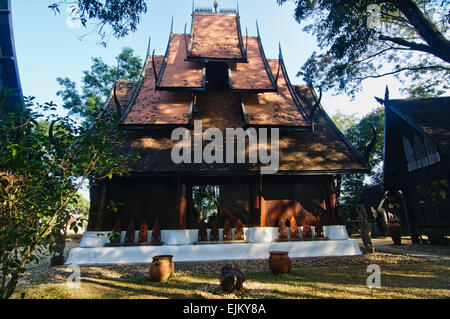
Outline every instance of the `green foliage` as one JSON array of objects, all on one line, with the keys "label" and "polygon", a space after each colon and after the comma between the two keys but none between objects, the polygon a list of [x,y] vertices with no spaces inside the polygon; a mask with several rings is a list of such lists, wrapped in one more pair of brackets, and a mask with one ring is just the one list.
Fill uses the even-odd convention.
[{"label": "green foliage", "polygon": [[[89,126],[78,125],[70,116],[60,116],[53,113],[56,109],[54,104],[50,103],[33,107],[33,98],[27,100],[23,112],[11,112],[4,114],[0,121],[0,253],[1,276],[0,298],[8,298],[12,293],[19,277],[23,273],[25,265],[37,259],[37,252],[47,248],[53,251],[52,240],[58,236],[59,225],[64,224],[74,211],[81,212],[84,206],[77,193],[89,176],[104,178],[110,174],[125,175],[124,163],[133,159],[132,155],[125,157],[114,157],[114,146],[119,140],[116,114],[104,112]],[[42,130],[42,120],[48,123],[58,123],[50,136],[47,128]],[[44,118],[43,113],[50,114]],[[8,108],[0,106],[3,110]]]},{"label": "green foliage", "polygon": [[102,40],[101,44],[105,45],[111,35],[120,38],[125,36],[132,32],[136,31],[140,18],[147,10],[146,0],[65,0],[61,0],[51,4],[48,6],[55,14],[59,14],[61,5],[73,5],[77,6],[73,9],[78,11],[79,18],[83,26],[86,27],[89,20],[97,20],[96,29]]},{"label": "green foliage", "polygon": [[133,50],[130,48],[123,48],[121,53],[116,58],[118,64],[115,66],[110,66],[103,62],[102,58],[92,58],[92,64],[90,70],[83,71],[81,94],[77,89],[75,82],[68,78],[57,78],[57,82],[62,88],[57,93],[63,100],[63,107],[70,110],[71,114],[76,114],[91,120],[98,116],[101,111],[106,100],[109,96],[112,88],[116,79],[135,80],[139,79],[142,66],[142,60],[138,57],[133,55]]},{"label": "green foliage", "polygon": [[359,120],[356,114],[354,114],[348,115],[343,113],[339,110],[336,111],[336,112],[331,118],[334,123],[339,129],[341,132],[345,134],[349,128],[355,125],[356,125]]},{"label": "green foliage", "polygon": [[67,207],[67,209],[73,217],[77,215],[87,217],[89,212],[90,202],[83,197],[80,193],[74,194],[77,198],[76,202],[72,203],[70,203]]},{"label": "green foliage", "polygon": [[[362,118],[359,122],[354,115],[347,116],[339,112],[331,118],[342,131],[351,144],[362,154],[373,137],[372,125],[375,126],[377,133],[376,142],[374,148],[370,154],[369,159],[369,165],[371,169],[371,173],[369,174],[370,184],[382,184],[382,167],[384,147],[384,107],[379,107]],[[359,202],[361,197],[366,176],[363,174],[345,175],[342,180],[342,214],[347,217],[350,211],[354,209]]]},{"label": "green foliage", "polygon": [[199,213],[199,219],[202,220],[211,221],[218,217],[217,215],[218,211],[219,203],[219,187],[216,185],[197,185],[192,187],[193,201],[195,207]]},{"label": "green foliage", "polygon": [[115,243],[120,242],[121,233],[113,230],[113,231],[107,233],[106,235],[102,233],[98,233],[97,236],[100,237],[106,237],[111,243]]},{"label": "green foliage", "polygon": [[[305,76],[308,72],[325,90],[332,89],[338,92],[345,92],[352,96],[361,89],[361,82],[367,79],[393,75],[403,82],[409,81],[403,90],[411,96],[436,96],[444,94],[449,89],[450,71],[450,43],[448,39],[450,2],[430,0],[389,0],[384,1],[364,0],[301,0],[297,1],[294,16],[299,23],[307,23],[304,30],[316,36],[320,52],[314,52],[303,66],[299,74]],[[276,0],[281,5],[287,0]]]},{"label": "green foliage", "polygon": [[435,181],[420,185],[417,186],[417,190],[421,200],[426,203],[431,203],[446,200],[449,196],[448,179],[435,180]]},{"label": "green foliage", "polygon": [[369,157],[369,166],[373,169],[383,160],[384,142],[384,107],[379,107],[365,116],[357,123],[348,128],[345,134],[348,139],[359,152],[363,153],[366,146],[372,138],[372,125],[374,125],[377,132],[377,136],[374,150],[371,153]]}]

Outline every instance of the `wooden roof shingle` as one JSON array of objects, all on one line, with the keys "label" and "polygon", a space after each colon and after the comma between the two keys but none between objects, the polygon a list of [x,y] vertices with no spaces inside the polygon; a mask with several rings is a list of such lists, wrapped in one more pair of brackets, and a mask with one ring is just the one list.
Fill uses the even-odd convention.
[{"label": "wooden roof shingle", "polygon": [[190,36],[186,35],[186,39],[184,34],[171,34],[169,44],[168,55],[164,64],[164,68],[160,77],[158,85],[158,89],[174,89],[178,88],[191,89],[201,89],[204,87],[203,78],[203,63],[194,61],[185,61],[186,55],[186,40]]},{"label": "wooden roof shingle", "polygon": [[[145,65],[141,81],[137,86],[134,99],[130,101],[129,105],[122,116],[124,126],[168,125],[187,125],[188,123],[191,101],[191,93],[182,91],[155,91],[155,79],[152,60],[152,56],[148,56]],[[163,61],[163,56],[155,56],[154,62],[157,74]]]},{"label": "wooden roof shingle", "polygon": [[[248,125],[269,126],[284,126],[309,127],[310,125],[305,118],[300,112],[288,87],[288,82],[283,71],[281,69],[277,82],[278,92],[250,93],[241,93],[242,101],[247,117]],[[279,67],[279,60],[268,60],[272,73],[276,74]]]},{"label": "wooden roof shingle", "polygon": [[[368,169],[362,158],[342,137],[338,130],[332,123],[321,106],[313,116],[315,129],[306,131],[286,131],[280,130],[279,147],[279,167],[278,174],[300,175],[345,174],[360,172],[367,172]],[[146,131],[142,130],[123,130],[122,135],[122,141],[116,145],[116,149],[119,154],[128,154],[134,151],[140,154],[141,160],[136,163],[128,163],[132,172],[154,174],[220,175],[224,174],[251,175],[260,173],[260,164],[241,163],[187,163],[175,164],[171,158],[171,150],[178,141],[171,140],[171,130]],[[227,128],[247,128],[243,120],[239,97],[239,93],[232,93],[226,90],[218,90],[210,94],[200,93],[197,112],[193,114],[193,120],[202,120],[203,130],[212,127],[216,127],[223,131]],[[316,101],[309,87],[305,85],[295,87],[296,94],[309,114]],[[191,136],[195,133],[190,128]],[[170,94],[179,92],[166,92]]]},{"label": "wooden roof shingle", "polygon": [[433,138],[445,148],[447,152],[450,152],[450,97],[438,97],[436,98],[424,98],[402,99],[396,99],[388,100],[388,106],[394,108],[408,121]]},{"label": "wooden roof shingle", "polygon": [[248,63],[234,63],[230,66],[231,82],[233,91],[247,91],[251,90],[258,91],[265,91],[270,90],[275,91],[276,89],[272,81],[273,75],[269,67],[265,63],[262,51],[263,50],[257,37],[248,37],[246,40]]},{"label": "wooden roof shingle", "polygon": [[238,18],[238,14],[226,13],[193,13],[191,37],[189,42],[187,59],[212,60],[228,60],[245,61],[246,57],[242,49],[243,47]]}]

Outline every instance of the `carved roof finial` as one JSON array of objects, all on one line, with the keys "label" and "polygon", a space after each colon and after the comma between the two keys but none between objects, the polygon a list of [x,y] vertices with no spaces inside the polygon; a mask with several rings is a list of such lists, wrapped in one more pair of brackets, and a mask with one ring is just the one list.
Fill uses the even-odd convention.
[{"label": "carved roof finial", "polygon": [[214,8],[216,13],[217,13],[218,3],[218,1],[216,0],[214,0]]}]

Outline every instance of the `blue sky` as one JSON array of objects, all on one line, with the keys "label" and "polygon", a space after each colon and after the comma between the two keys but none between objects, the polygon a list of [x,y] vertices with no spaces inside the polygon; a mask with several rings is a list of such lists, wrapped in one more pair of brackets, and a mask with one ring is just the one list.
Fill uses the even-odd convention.
[{"label": "blue sky", "polygon": [[[143,58],[147,50],[148,38],[151,37],[151,46],[157,54],[164,54],[168,39],[171,17],[174,16],[174,32],[183,34],[185,22],[190,30],[192,0],[149,0],[148,12],[143,16],[136,32],[120,39],[111,38],[106,47],[99,45],[100,39],[95,32],[80,39],[84,35],[93,29],[91,28],[71,29],[66,25],[67,13],[63,6],[60,15],[54,15],[48,6],[56,0],[12,0],[14,34],[20,76],[24,94],[35,96],[38,102],[43,103],[48,101],[61,102],[56,95],[57,88],[56,77],[68,77],[79,83],[81,78],[82,70],[88,70],[91,64],[91,57],[102,57],[106,63],[115,64],[115,58],[124,46],[133,48],[136,54]],[[302,31],[302,27],[293,19],[294,3],[290,1],[281,7],[276,4],[276,0],[240,0],[239,5],[243,33],[247,26],[249,35],[256,35],[255,21],[258,21],[263,44],[267,58],[277,58],[278,42],[281,42],[285,62],[292,83],[302,83],[301,79],[294,76],[313,51],[317,49],[314,37]],[[322,103],[329,114],[334,114],[337,109],[346,114],[357,113],[361,116],[378,106],[373,97],[374,95],[383,96],[385,85],[389,84],[392,97],[401,97],[398,92],[399,84],[396,80],[378,79],[365,82],[362,93],[358,94],[353,102],[347,95],[334,96],[325,93]],[[219,8],[236,8],[236,1],[219,0]],[[213,0],[196,0],[195,5],[201,7],[212,7]]]}]

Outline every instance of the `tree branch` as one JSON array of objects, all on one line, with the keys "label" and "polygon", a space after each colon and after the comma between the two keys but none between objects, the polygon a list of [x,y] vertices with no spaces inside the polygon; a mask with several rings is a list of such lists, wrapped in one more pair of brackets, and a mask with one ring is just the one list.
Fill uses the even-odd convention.
[{"label": "tree branch", "polygon": [[448,63],[450,63],[450,42],[441,32],[429,19],[412,0],[381,0],[377,3],[390,3],[396,6],[414,28],[420,36],[428,45],[429,51],[419,50],[421,51],[430,53],[443,60]]},{"label": "tree branch", "polygon": [[377,52],[364,58],[360,60],[352,61],[352,64],[358,64],[366,61],[383,54],[384,53],[391,50],[412,50],[409,48],[394,47],[388,45],[388,47]]},{"label": "tree branch", "polygon": [[384,35],[380,35],[378,40],[385,41],[389,41],[398,45],[404,46],[412,50],[420,51],[433,54],[433,49],[427,45],[415,42],[405,40],[405,39],[397,37],[392,37]]},{"label": "tree branch", "polygon": [[380,78],[385,76],[392,75],[405,71],[413,71],[428,70],[426,69],[432,70],[443,71],[445,70],[450,71],[450,67],[447,67],[439,65],[433,65],[433,66],[413,67],[407,67],[401,68],[390,72],[382,73],[384,74],[369,75],[362,77],[353,78],[356,80],[361,81],[371,78]]}]

